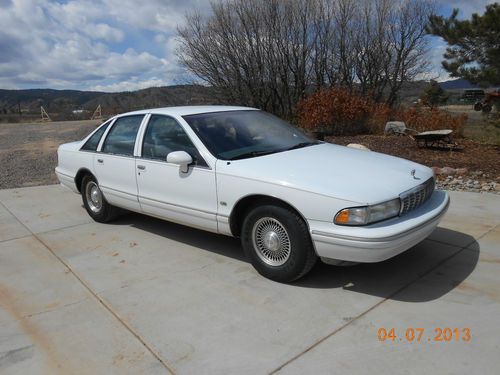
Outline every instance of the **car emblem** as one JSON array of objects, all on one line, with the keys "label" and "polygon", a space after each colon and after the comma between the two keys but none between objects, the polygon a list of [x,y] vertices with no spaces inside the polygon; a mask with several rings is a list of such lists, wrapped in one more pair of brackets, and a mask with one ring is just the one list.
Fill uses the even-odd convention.
[{"label": "car emblem", "polygon": [[410,173],[413,178],[417,180],[421,179],[417,177],[415,177],[416,170],[414,169],[412,169]]}]

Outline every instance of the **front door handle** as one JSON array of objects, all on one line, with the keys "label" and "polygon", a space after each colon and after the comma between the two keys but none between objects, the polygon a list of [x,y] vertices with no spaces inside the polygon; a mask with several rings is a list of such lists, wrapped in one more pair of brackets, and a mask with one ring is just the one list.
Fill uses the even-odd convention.
[{"label": "front door handle", "polygon": [[97,159],[97,162],[101,164],[103,163],[103,159]]},{"label": "front door handle", "polygon": [[136,167],[140,170],[144,170],[147,168],[143,165],[139,165]]}]

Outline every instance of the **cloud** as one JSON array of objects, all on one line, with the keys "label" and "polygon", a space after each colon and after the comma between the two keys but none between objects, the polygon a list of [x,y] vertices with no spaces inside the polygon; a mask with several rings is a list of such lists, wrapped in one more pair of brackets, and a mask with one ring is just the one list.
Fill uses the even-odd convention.
[{"label": "cloud", "polygon": [[[151,85],[166,85],[187,81],[186,74],[178,64],[175,51],[178,46],[175,29],[184,22],[184,15],[195,10],[207,14],[210,10],[210,0],[150,0],[142,2],[130,0],[0,0],[0,84],[0,88],[26,88],[41,87],[107,90],[111,91],[130,90]],[[472,12],[482,13],[485,5],[492,1],[480,0],[459,0],[451,4],[444,0],[437,0],[441,14],[448,15],[453,7],[458,7],[464,17],[469,17]],[[429,58],[434,67],[431,76],[443,72],[440,66],[444,44],[436,41]]]},{"label": "cloud", "polygon": [[144,80],[140,80],[136,77],[132,77],[131,79],[110,84],[106,85],[96,85],[89,88],[93,91],[118,92],[127,91],[133,91],[147,88],[152,87],[159,87],[166,86],[171,83],[165,79],[154,77]]},{"label": "cloud", "polygon": [[449,16],[453,8],[459,9],[458,17],[462,19],[470,18],[473,13],[477,13],[480,14],[484,13],[485,8],[487,4],[491,4],[495,2],[495,0],[456,0],[452,2],[448,0],[438,0],[437,4],[444,16]]},{"label": "cloud", "polygon": [[101,39],[110,42],[118,42],[124,39],[124,32],[106,23],[105,14],[105,10],[102,5],[91,2],[83,1],[78,2],[72,1],[64,4],[50,2],[44,5],[48,18],[59,24],[66,31],[82,33],[87,36],[93,39]]},{"label": "cloud", "polygon": [[427,80],[433,79],[440,82],[445,81],[450,79],[449,73],[443,68],[441,63],[444,59],[443,54],[445,53],[447,45],[441,38],[434,38],[432,45],[432,47],[428,53],[428,57],[430,64],[432,67],[431,71],[424,75],[422,79]]},{"label": "cloud", "polygon": [[162,0],[150,0],[139,3],[135,0],[106,0],[108,14],[119,21],[136,28],[138,28],[167,33],[175,33],[178,24],[182,22],[186,13],[195,10],[205,13],[210,9],[210,2],[207,0],[172,0],[168,1]]},{"label": "cloud", "polygon": [[153,0],[142,3],[130,0],[73,0],[61,2],[46,0],[0,0],[0,88],[19,88],[42,87],[85,89],[97,88],[115,91],[142,88],[146,85],[165,85],[177,82],[183,75],[182,69],[178,66],[175,51],[176,27],[183,22],[186,10],[196,8],[203,11],[209,10],[209,2],[200,0],[167,1]]}]

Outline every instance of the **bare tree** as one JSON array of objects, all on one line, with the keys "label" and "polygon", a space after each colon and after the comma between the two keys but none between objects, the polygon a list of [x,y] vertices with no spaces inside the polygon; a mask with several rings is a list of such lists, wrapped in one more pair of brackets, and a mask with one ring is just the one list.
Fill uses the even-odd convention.
[{"label": "bare tree", "polygon": [[432,11],[432,4],[426,1],[410,0],[400,1],[394,0],[361,1],[358,16],[356,39],[355,46],[357,57],[356,62],[356,75],[359,82],[361,91],[366,94],[370,93],[377,102],[383,99],[391,105],[395,103],[403,84],[413,80],[426,71],[429,63],[426,59],[428,40],[425,34],[425,29],[429,15]]},{"label": "bare tree", "polygon": [[205,19],[197,13],[188,15],[184,26],[178,30],[181,44],[178,54],[181,61],[190,71],[209,84],[223,90],[233,102],[254,106],[284,115],[292,115],[296,105],[310,87],[318,88],[339,85],[361,90],[365,95],[371,95],[377,100],[386,100],[391,104],[395,102],[402,84],[415,78],[426,67],[424,58],[426,43],[424,31],[428,14],[432,11],[428,0],[335,0],[235,0],[223,1],[212,2],[212,15]]},{"label": "bare tree", "polygon": [[179,30],[181,45],[179,56],[183,64],[196,75],[211,85],[224,89],[235,102],[255,106],[281,114],[291,114],[297,101],[305,95],[307,86],[311,83],[314,67],[312,62],[318,33],[313,32],[319,0],[306,1],[300,0],[257,0],[251,1],[235,0],[227,2],[218,1],[212,4],[213,15],[205,20],[197,13],[187,16],[186,26]]},{"label": "bare tree", "polygon": [[427,71],[429,67],[429,63],[426,57],[428,50],[428,38],[426,35],[426,28],[430,15],[433,11],[432,3],[424,1],[414,0],[407,0],[399,4],[396,4],[389,30],[389,41],[391,46],[393,46],[393,56],[386,72],[386,76],[389,77],[389,92],[386,101],[391,105],[395,103],[398,94],[403,84],[413,80]]},{"label": "bare tree", "polygon": [[389,44],[387,38],[387,33],[390,10],[389,4],[391,0],[378,0],[374,2],[370,1],[363,1],[358,4],[357,15],[354,27],[357,32],[354,41],[354,49],[356,57],[354,62],[355,68],[356,78],[360,85],[360,91],[366,95],[370,94],[376,100],[380,100],[383,96],[384,91],[387,83],[386,69],[390,61],[392,48]]}]

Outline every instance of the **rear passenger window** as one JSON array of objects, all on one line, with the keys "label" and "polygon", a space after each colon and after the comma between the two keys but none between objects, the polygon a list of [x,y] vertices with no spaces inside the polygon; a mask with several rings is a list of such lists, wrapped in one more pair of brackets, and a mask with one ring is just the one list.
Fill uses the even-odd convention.
[{"label": "rear passenger window", "polygon": [[141,123],[144,116],[142,115],[134,115],[132,116],[122,117],[116,120],[113,126],[109,132],[102,148],[102,152],[107,153],[128,156],[133,156],[136,137]]},{"label": "rear passenger window", "polygon": [[85,143],[81,148],[81,150],[90,151],[96,151],[97,147],[102,136],[106,130],[109,125],[111,121],[108,121],[108,122],[104,124],[96,131],[94,133]]}]

